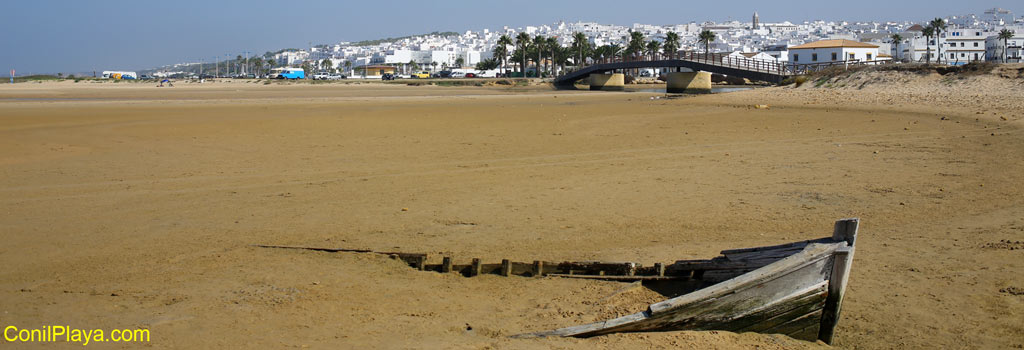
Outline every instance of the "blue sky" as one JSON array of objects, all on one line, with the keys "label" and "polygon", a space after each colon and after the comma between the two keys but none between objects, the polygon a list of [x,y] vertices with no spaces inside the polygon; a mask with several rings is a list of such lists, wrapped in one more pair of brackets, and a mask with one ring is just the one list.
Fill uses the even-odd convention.
[{"label": "blue sky", "polygon": [[669,24],[735,19],[747,21],[755,10],[764,22],[815,20],[920,20],[941,16],[973,13],[981,15],[986,8],[997,7],[1009,9],[1019,16],[1024,15],[1024,3],[1020,0],[995,0],[981,4],[958,0],[899,1],[861,0],[856,2],[810,1],[806,0],[773,2],[761,0],[701,1],[658,0],[654,1],[563,1],[559,0],[473,1],[339,1],[335,0],[293,1],[179,0],[175,1],[61,0],[10,0],[1,5],[3,17],[0,21],[0,76],[6,76],[9,69],[17,69],[19,74],[69,72],[85,72],[120,69],[142,69],[167,64],[236,56],[246,50],[261,53],[289,47],[305,47],[312,44],[382,38],[440,31],[458,31],[545,24],[560,20],[573,21],[577,20],[626,25],[634,23]]}]

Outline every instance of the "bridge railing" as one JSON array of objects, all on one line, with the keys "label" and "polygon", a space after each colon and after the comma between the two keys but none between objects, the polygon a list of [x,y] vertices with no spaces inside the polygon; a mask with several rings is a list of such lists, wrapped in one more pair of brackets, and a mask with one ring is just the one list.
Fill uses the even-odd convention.
[{"label": "bridge railing", "polygon": [[729,56],[723,53],[706,53],[690,52],[688,51],[675,54],[661,54],[611,57],[594,59],[589,61],[589,64],[565,71],[563,75],[567,74],[595,65],[635,62],[652,62],[651,68],[658,68],[654,61],[675,60],[683,60],[710,65],[744,70],[756,72],[785,75],[787,71],[787,66],[774,60],[755,59],[743,57]]},{"label": "bridge railing", "polygon": [[689,51],[680,53],[680,59],[711,65],[712,65],[764,73],[778,74],[782,75],[785,71],[785,66],[774,60],[755,59],[751,58],[732,56],[725,53],[702,53]]}]

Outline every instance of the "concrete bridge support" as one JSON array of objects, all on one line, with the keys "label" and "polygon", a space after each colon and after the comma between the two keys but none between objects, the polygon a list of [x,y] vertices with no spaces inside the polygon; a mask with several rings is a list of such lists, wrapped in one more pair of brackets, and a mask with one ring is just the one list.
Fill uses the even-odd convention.
[{"label": "concrete bridge support", "polygon": [[667,74],[667,93],[711,93],[711,72],[699,71],[697,72],[672,72]]},{"label": "concrete bridge support", "polygon": [[623,91],[625,86],[624,79],[624,74],[618,73],[612,74],[591,74],[589,78],[590,80],[590,90],[613,91]]}]

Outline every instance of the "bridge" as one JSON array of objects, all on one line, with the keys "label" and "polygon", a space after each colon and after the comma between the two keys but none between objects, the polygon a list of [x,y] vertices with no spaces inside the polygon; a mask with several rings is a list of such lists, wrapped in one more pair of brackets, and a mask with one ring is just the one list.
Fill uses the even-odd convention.
[{"label": "bridge", "polygon": [[774,83],[781,83],[785,78],[795,75],[796,71],[782,63],[775,61],[730,57],[725,54],[719,53],[702,54],[693,52],[684,52],[675,57],[664,57],[658,56],[636,59],[627,57],[608,60],[602,60],[578,70],[557,77],[554,82],[556,86],[571,86],[577,81],[588,77],[592,74],[599,74],[621,70],[649,68],[686,68],[695,71],[703,71],[752,80]]}]

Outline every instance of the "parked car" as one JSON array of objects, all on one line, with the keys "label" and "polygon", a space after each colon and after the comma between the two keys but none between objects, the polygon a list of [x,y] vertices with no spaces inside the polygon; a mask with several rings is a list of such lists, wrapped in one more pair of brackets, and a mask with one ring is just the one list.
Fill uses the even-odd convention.
[{"label": "parked car", "polygon": [[461,72],[452,72],[449,77],[454,78],[463,78],[467,75],[465,73]]},{"label": "parked car", "polygon": [[441,71],[437,74],[439,78],[450,78],[453,72],[452,71],[444,70],[445,71]]},{"label": "parked car", "polygon": [[319,72],[312,75],[312,79],[315,80],[328,80],[329,78],[329,74],[325,72]]},{"label": "parked car", "polygon": [[343,74],[337,73],[333,73],[329,75],[328,76],[328,80],[336,80],[347,79],[347,76]]},{"label": "parked car", "polygon": [[465,76],[465,78],[476,78],[478,77],[477,74],[473,73],[466,73]]},{"label": "parked car", "polygon": [[412,74],[412,77],[415,78],[422,78],[420,79],[430,78],[431,76],[431,74],[429,72],[425,71],[420,71],[422,72],[417,72]]},{"label": "parked car", "polygon": [[384,73],[382,76],[382,80],[384,81],[388,81],[395,80],[395,75],[391,73]]}]

